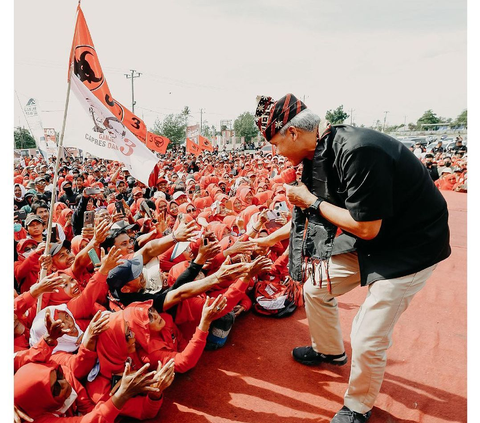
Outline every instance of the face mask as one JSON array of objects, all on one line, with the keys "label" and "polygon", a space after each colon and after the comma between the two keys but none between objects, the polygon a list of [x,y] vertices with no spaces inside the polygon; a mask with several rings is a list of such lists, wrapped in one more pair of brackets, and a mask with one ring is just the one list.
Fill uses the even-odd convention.
[{"label": "face mask", "polygon": [[21,231],[22,227],[23,226],[19,223],[14,223],[14,232],[17,233]]},{"label": "face mask", "polygon": [[70,395],[65,401],[61,408],[60,408],[56,411],[61,414],[64,414],[72,405],[78,396],[76,392],[72,386],[72,391]]},{"label": "face mask", "polygon": [[24,258],[28,258],[34,251],[35,250],[30,250],[30,251],[22,253],[22,254]]}]

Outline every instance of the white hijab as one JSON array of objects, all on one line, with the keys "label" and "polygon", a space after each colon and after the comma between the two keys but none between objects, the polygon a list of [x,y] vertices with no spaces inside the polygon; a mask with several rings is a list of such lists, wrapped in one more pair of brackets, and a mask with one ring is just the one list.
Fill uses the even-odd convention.
[{"label": "white hijab", "polygon": [[14,188],[18,185],[20,187],[21,191],[21,195],[20,197],[16,197],[14,193],[14,198],[20,201],[22,201],[24,198],[26,192],[26,188],[21,184],[17,183],[18,184],[14,184]]},{"label": "white hijab", "polygon": [[30,338],[29,342],[31,346],[35,345],[47,332],[45,324],[45,314],[47,309],[50,309],[51,317],[55,320],[54,316],[55,310],[63,311],[69,314],[74,321],[78,332],[78,336],[73,336],[66,334],[57,339],[58,345],[54,348],[53,353],[61,351],[72,353],[78,350],[83,332],[79,327],[75,321],[75,319],[70,310],[68,310],[66,303],[54,306],[50,306],[43,309],[38,313],[33,322],[30,331]]}]

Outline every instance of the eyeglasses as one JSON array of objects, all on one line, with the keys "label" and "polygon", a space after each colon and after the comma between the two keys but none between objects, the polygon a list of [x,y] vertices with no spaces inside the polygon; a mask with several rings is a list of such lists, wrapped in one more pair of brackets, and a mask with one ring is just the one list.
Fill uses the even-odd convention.
[{"label": "eyeglasses", "polygon": [[127,342],[128,342],[135,337],[135,335],[133,331],[128,327],[127,330],[125,337]]},{"label": "eyeglasses", "polygon": [[57,379],[52,387],[52,393],[53,397],[57,397],[60,395],[62,388],[59,382],[59,381],[64,380],[64,375],[61,366],[58,366],[57,370],[56,368],[56,373]]},{"label": "eyeglasses", "polygon": [[24,249],[24,253],[30,252],[30,251],[34,250],[34,247],[27,247]]},{"label": "eyeglasses", "polygon": [[193,213],[192,212],[196,211],[196,208],[191,208],[186,210],[188,214],[189,213]]}]

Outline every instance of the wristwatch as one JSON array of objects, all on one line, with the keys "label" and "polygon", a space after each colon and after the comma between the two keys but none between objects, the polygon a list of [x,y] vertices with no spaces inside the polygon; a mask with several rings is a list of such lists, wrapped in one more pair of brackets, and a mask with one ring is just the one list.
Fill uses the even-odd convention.
[{"label": "wristwatch", "polygon": [[307,210],[308,214],[312,216],[318,214],[319,214],[319,209],[320,205],[324,200],[320,198],[316,198],[318,199],[311,205],[307,208]]}]

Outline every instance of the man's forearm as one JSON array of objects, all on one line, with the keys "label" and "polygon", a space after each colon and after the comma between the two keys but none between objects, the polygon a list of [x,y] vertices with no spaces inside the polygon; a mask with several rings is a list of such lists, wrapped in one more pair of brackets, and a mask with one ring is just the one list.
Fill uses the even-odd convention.
[{"label": "man's forearm", "polygon": [[280,241],[282,241],[289,238],[291,229],[291,221],[290,221],[273,233],[266,237],[271,245],[273,245]]},{"label": "man's forearm", "polygon": [[168,292],[165,298],[163,309],[167,310],[172,307],[184,300],[195,296],[203,293],[215,286],[218,280],[217,274],[213,274],[203,279],[186,283],[180,287],[174,290]]},{"label": "man's forearm", "polygon": [[150,241],[135,254],[135,256],[142,254],[143,256],[143,263],[145,264],[149,262],[153,258],[158,256],[166,251],[175,244],[174,240],[171,234],[169,234],[159,239],[155,239]]}]

